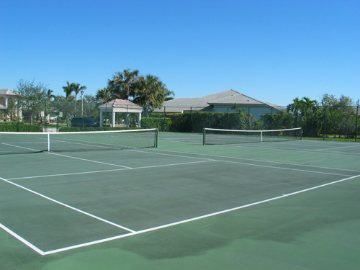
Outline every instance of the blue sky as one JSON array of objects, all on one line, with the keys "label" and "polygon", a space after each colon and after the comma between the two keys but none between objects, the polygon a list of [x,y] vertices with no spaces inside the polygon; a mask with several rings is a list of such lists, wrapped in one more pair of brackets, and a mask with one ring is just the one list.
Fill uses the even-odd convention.
[{"label": "blue sky", "polygon": [[227,89],[234,89],[259,100],[287,106],[295,97],[305,96],[319,100],[326,93],[338,96],[347,95],[355,101],[360,98],[360,1],[352,0],[246,0],[139,0],[135,1],[107,0],[0,0],[0,88],[15,88],[20,79],[42,83],[59,95],[67,81],[79,83],[86,86],[88,94],[95,94],[97,90],[106,86],[107,81],[113,74],[126,68],[138,69],[142,75],[151,74],[158,76],[178,97],[199,97]]}]

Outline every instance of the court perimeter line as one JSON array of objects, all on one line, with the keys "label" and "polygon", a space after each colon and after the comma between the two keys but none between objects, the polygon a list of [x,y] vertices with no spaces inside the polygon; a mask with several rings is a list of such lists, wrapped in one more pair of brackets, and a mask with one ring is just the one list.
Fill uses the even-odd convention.
[{"label": "court perimeter line", "polygon": [[[327,148],[323,148],[315,150],[316,151],[322,152],[323,151],[335,149],[339,149],[340,147],[340,149],[349,148],[353,148],[359,145],[353,146],[355,145],[345,145],[347,146],[341,145],[343,146],[338,146]],[[335,152],[337,152],[336,150]]]},{"label": "court perimeter line", "polygon": [[0,224],[0,228],[2,229],[9,234],[30,248],[37,253],[43,256],[47,254],[46,253],[28,241],[1,223]]},{"label": "court perimeter line", "polygon": [[235,161],[225,160],[217,160],[218,162],[222,162],[236,164],[240,164],[244,165],[260,167],[273,169],[288,170],[304,172],[308,173],[321,174],[329,175],[346,176],[351,176],[353,175],[341,174],[327,172],[315,171],[307,170],[292,168],[276,167],[278,166],[262,165],[244,162]]},{"label": "court perimeter line", "polygon": [[[246,160],[259,162],[270,163],[280,164],[296,166],[303,167],[310,167],[314,168],[327,169],[343,171],[350,171],[358,173],[360,172],[360,170],[356,170],[339,168],[330,167],[322,166],[318,166],[302,164],[288,163],[283,162],[279,161],[261,160],[257,159],[253,159],[238,157],[225,156],[221,155],[208,154],[194,153],[180,152],[178,151],[157,149],[156,151],[162,151],[174,153],[189,154],[193,155],[204,156],[220,158],[226,158],[240,160]],[[151,152],[154,150],[150,150]]]},{"label": "court perimeter line", "polygon": [[45,153],[50,154],[52,155],[65,157],[73,159],[77,159],[80,160],[94,163],[107,165],[112,166],[125,168],[131,170],[129,169],[134,169],[131,167],[123,165],[119,165],[110,163],[104,162],[93,160],[77,157],[67,155],[51,152],[47,152]]},{"label": "court perimeter line", "polygon": [[182,155],[178,155],[165,153],[160,152],[160,153],[157,151],[151,151],[151,152],[143,150],[133,149],[127,149],[123,151],[127,151],[143,153],[146,153],[152,155],[163,155],[168,156],[181,157],[189,159],[205,159],[209,161],[214,161],[214,159],[207,158],[195,157]]},{"label": "court perimeter line", "polygon": [[167,224],[138,231],[126,234],[116,236],[99,240],[66,247],[58,249],[48,251],[44,252],[44,255],[54,254],[75,249],[93,245],[107,242],[119,239],[137,235],[166,228],[175,226],[211,217],[223,214],[258,205],[281,199],[321,188],[332,185],[342,182],[349,181],[354,179],[360,177],[360,174],[326,183],[321,185],[315,186],[297,191],[263,200],[259,201],[220,211],[180,221]]},{"label": "court perimeter line", "polygon": [[0,180],[15,186],[19,188],[34,194],[38,196],[70,209],[80,213],[98,220],[111,225],[122,229],[131,232],[135,232],[135,231],[131,229],[115,223],[97,216],[82,210],[69,205],[59,201],[47,196],[35,191],[18,184],[4,178],[0,177]]},{"label": "court perimeter line", "polygon": [[19,180],[32,179],[39,178],[56,177],[63,176],[80,175],[109,172],[121,171],[134,170],[142,169],[155,168],[167,167],[183,165],[188,165],[201,163],[212,162],[217,161],[215,160],[200,160],[198,161],[188,162],[178,163],[174,163],[159,165],[153,165],[138,167],[133,168],[129,169],[125,168],[114,169],[104,170],[90,171],[80,172],[70,173],[52,174],[46,175],[30,176],[11,178],[6,178],[9,180]]},{"label": "court perimeter line", "polygon": [[[309,150],[311,149],[303,149],[285,148],[277,148],[273,146],[265,146],[267,147],[262,146],[262,149],[268,149],[280,151],[284,150],[288,150],[301,152],[312,153],[331,154],[336,154],[344,156],[349,156],[358,157],[359,155],[352,153],[349,154],[345,152],[333,151],[329,151],[325,152],[325,150],[331,150],[331,148],[327,149],[326,149],[323,151],[319,151],[319,149]],[[240,148],[252,147],[256,147],[258,146],[253,146],[245,145],[245,146],[237,144],[238,145],[233,145],[233,147]],[[222,145],[225,146],[232,146],[229,144],[225,144],[227,145]]]}]

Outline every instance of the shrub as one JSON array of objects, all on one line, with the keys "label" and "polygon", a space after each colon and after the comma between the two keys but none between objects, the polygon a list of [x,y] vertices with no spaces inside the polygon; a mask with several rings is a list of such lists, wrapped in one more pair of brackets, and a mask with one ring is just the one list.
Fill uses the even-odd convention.
[{"label": "shrub", "polygon": [[41,132],[42,130],[42,126],[38,125],[24,124],[26,123],[18,122],[3,122],[5,123],[0,123],[0,131],[9,132]]},{"label": "shrub", "polygon": [[141,123],[141,127],[144,128],[157,128],[162,131],[169,131],[170,127],[171,127],[172,121],[170,118],[150,117],[145,117],[147,118],[142,118]]}]

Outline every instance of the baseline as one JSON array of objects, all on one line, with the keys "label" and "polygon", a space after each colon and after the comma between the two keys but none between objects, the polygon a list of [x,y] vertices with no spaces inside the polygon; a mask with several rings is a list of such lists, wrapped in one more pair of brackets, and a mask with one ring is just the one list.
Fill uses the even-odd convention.
[{"label": "baseline", "polygon": [[201,156],[204,156],[216,158],[223,158],[239,160],[253,161],[258,162],[271,163],[278,164],[295,166],[302,167],[325,169],[343,171],[351,172],[360,173],[360,170],[347,169],[341,168],[330,167],[322,166],[309,165],[305,164],[300,164],[284,162],[267,160],[253,159],[238,157],[227,156],[221,155],[208,154],[196,153],[191,153],[178,151],[168,150],[161,150],[157,149],[156,151],[160,151],[167,152],[185,154]]},{"label": "baseline", "polygon": [[319,185],[304,189],[274,197],[243,205],[227,209],[220,211],[207,214],[183,220],[150,228],[112,237],[99,240],[71,246],[44,252],[44,255],[48,255],[55,254],[84,247],[86,247],[111,241],[132,236],[138,235],[171,227],[177,226],[178,225],[200,220],[207,218],[216,216],[228,213],[247,208],[263,204],[282,199],[297,195],[303,193],[311,191],[329,186],[343,182],[352,180],[360,177],[360,173],[359,175],[357,175],[337,180]]},{"label": "baseline", "polygon": [[12,230],[1,223],[0,224],[0,229],[2,229],[9,234],[22,243],[27,246],[34,251],[39,254],[43,256],[46,254],[46,253],[39,248],[22,237],[13,231]]},{"label": "baseline", "polygon": [[52,202],[80,213],[90,217],[108,224],[121,229],[125,230],[129,232],[135,232],[135,231],[131,229],[121,225],[102,218],[97,216],[90,213],[64,203],[52,198],[40,193],[33,190],[25,187],[19,184],[13,182],[4,178],[0,177],[0,180],[7,183],[12,185],[29,192],[43,198]]}]

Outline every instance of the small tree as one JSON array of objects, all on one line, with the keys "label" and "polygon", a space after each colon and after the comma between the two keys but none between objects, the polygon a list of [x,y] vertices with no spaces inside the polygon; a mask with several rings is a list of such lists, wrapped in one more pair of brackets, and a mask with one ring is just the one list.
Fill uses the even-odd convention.
[{"label": "small tree", "polygon": [[50,104],[51,106],[51,101],[56,97],[53,94],[53,90],[49,89],[46,91],[45,106],[45,119],[48,120],[48,111]]},{"label": "small tree", "polygon": [[287,111],[293,114],[295,119],[294,126],[301,126],[304,131],[304,135],[313,136],[319,136],[319,123],[318,119],[319,113],[318,115],[319,109],[318,104],[316,100],[312,100],[304,96],[302,99],[295,98],[292,104],[288,105]]},{"label": "small tree", "polygon": [[34,119],[39,117],[45,103],[46,97],[46,93],[47,89],[40,83],[25,81],[21,80],[17,86],[17,91],[20,95],[19,100],[19,105],[22,110],[24,115],[30,115],[30,123],[33,123]]},{"label": "small tree", "polygon": [[355,134],[356,118],[356,112],[353,106],[354,105],[350,97],[342,96],[338,99],[333,95],[324,94],[321,102],[322,106],[322,115],[326,133],[330,134],[334,134],[343,135],[347,136]]}]

